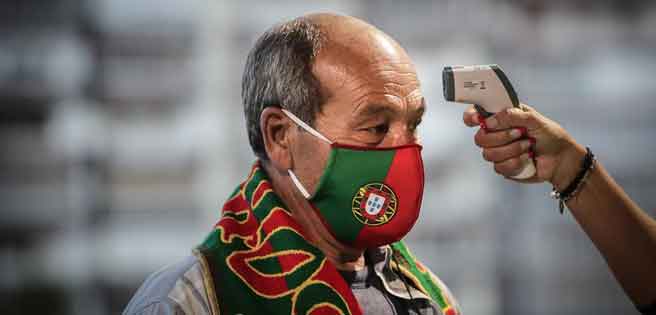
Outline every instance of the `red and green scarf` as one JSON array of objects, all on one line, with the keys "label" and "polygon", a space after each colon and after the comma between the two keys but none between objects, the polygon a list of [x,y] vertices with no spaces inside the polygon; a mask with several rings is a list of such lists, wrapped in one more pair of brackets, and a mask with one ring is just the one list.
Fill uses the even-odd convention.
[{"label": "red and green scarf", "polygon": [[[307,241],[301,228],[275,193],[263,169],[256,163],[248,177],[232,194],[222,209],[222,217],[208,237],[195,251],[203,266],[213,314],[286,314],[346,314],[361,315],[362,311],[349,287],[333,264],[329,262],[321,251]],[[393,263],[392,267],[402,272],[414,285],[437,303],[445,314],[454,314],[454,310],[428,271],[415,259],[401,241],[391,245],[399,264]]]}]

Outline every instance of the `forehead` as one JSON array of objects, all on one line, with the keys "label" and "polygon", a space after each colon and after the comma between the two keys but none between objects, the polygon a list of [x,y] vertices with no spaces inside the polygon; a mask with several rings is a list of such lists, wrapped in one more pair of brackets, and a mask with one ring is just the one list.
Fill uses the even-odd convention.
[{"label": "forehead", "polygon": [[351,110],[355,110],[364,103],[376,103],[392,105],[403,105],[403,103],[415,103],[418,107],[422,102],[422,98],[419,88],[419,82],[415,68],[405,51],[393,40],[381,32],[376,31],[371,33],[346,36],[336,41],[329,41],[316,57],[313,68],[313,72],[322,86],[322,93],[325,99],[339,99],[352,105]]}]

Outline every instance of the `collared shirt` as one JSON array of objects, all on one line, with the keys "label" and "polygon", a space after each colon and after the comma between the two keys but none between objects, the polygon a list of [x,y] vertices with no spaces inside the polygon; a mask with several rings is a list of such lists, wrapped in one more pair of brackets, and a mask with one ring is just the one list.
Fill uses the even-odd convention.
[{"label": "collared shirt", "polygon": [[[123,315],[139,315],[200,314],[211,314],[207,290],[201,269],[201,262],[194,256],[190,256],[182,261],[164,268],[148,277],[132,298],[124,311]],[[367,251],[368,269],[354,274],[342,273],[363,310],[363,314],[442,314],[441,310],[423,293],[406,281],[390,267],[391,251],[389,247],[385,246]],[[443,292],[460,315],[459,307],[448,289],[438,278],[434,277]],[[371,285],[367,286],[360,281],[363,276],[365,281],[369,279]]]},{"label": "collared shirt", "polygon": [[387,291],[385,287],[385,283],[395,285],[395,281],[404,281],[403,276],[397,274],[389,268],[390,255],[385,254],[385,251],[378,250],[368,251],[365,255],[366,262],[365,268],[355,271],[340,271],[340,273],[348,284],[361,307],[364,315],[435,315],[440,314],[439,307],[424,295],[406,282],[403,285],[410,298],[408,299],[396,296]]}]

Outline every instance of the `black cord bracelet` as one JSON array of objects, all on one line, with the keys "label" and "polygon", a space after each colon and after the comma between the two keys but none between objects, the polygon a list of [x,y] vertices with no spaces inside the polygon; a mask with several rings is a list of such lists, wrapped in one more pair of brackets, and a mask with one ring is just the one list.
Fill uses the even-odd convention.
[{"label": "black cord bracelet", "polygon": [[639,312],[644,315],[656,315],[656,301],[655,301],[649,305],[636,306]]},{"label": "black cord bracelet", "polygon": [[636,306],[636,307],[640,313],[640,314],[647,315],[656,315],[656,301],[654,301],[654,302],[648,305],[646,305]]},{"label": "black cord bracelet", "polygon": [[563,214],[565,201],[566,202],[576,195],[582,186],[590,172],[594,167],[594,155],[588,147],[586,147],[586,154],[582,163],[581,169],[572,182],[561,192],[557,191],[554,186],[551,193],[552,198],[558,199],[560,213]]}]

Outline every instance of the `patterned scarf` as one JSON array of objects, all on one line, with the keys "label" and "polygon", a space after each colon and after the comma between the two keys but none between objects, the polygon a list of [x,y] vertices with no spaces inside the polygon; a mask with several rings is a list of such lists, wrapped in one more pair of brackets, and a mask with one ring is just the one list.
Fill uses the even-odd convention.
[{"label": "patterned scarf", "polygon": [[[319,249],[308,243],[301,228],[272,189],[271,184],[260,164],[256,162],[247,179],[231,195],[222,210],[222,217],[208,237],[195,251],[204,267],[212,312],[216,314],[346,314],[361,315],[362,311],[349,287],[335,267]],[[430,273],[413,257],[401,241],[392,245],[395,262],[391,266],[403,274],[419,289],[436,302],[445,314],[456,314],[443,295],[440,288],[431,277]]]}]

